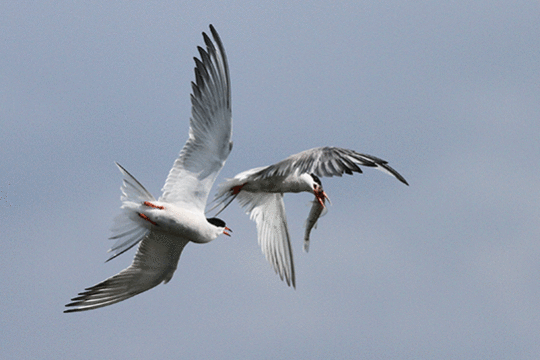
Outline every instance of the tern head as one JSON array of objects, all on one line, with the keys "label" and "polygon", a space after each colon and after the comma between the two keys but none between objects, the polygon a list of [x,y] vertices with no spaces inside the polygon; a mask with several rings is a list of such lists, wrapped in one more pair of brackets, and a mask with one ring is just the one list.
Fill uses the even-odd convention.
[{"label": "tern head", "polygon": [[227,232],[232,232],[231,228],[226,227],[226,223],[222,220],[218,218],[214,217],[212,218],[207,218],[208,222],[216,227],[217,234],[216,237],[222,233],[228,236],[232,236]]},{"label": "tern head", "polygon": [[312,183],[312,189],[314,194],[316,198],[323,207],[325,206],[324,204],[324,200],[327,199],[330,203],[330,200],[326,193],[324,192],[321,181],[319,177],[312,173],[310,175],[313,182]]}]

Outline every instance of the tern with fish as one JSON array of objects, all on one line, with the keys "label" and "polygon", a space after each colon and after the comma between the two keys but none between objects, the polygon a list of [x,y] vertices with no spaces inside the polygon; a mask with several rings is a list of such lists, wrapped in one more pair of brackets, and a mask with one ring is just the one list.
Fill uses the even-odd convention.
[{"label": "tern with fish", "polygon": [[235,198],[239,202],[251,219],[256,222],[259,244],[268,261],[272,264],[277,274],[290,286],[295,287],[295,276],[293,258],[283,199],[284,193],[291,193],[308,192],[315,195],[315,201],[318,205],[313,205],[306,226],[305,238],[309,238],[309,233],[320,216],[325,205],[325,200],[329,198],[324,191],[319,177],[341,176],[345,173],[351,175],[355,172],[362,173],[360,166],[373,167],[390,175],[407,185],[407,181],[384,160],[373,156],[359,153],[353,150],[335,147],[320,147],[307,150],[291,156],[273,165],[251,169],[238,174],[233,178],[227,180],[218,186],[218,191],[214,199],[215,205],[211,210],[221,207],[216,216],[223,211]]}]

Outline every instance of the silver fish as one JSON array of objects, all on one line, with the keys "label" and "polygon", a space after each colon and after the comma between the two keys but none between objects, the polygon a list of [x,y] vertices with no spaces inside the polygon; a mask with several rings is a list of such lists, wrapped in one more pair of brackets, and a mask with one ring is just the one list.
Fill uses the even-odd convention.
[{"label": "silver fish", "polygon": [[309,214],[307,219],[305,223],[305,230],[303,250],[307,253],[309,250],[310,233],[313,228],[316,228],[317,222],[320,216],[325,214],[327,210],[324,204],[326,199],[323,196],[320,200],[316,198],[312,202],[312,206]]}]

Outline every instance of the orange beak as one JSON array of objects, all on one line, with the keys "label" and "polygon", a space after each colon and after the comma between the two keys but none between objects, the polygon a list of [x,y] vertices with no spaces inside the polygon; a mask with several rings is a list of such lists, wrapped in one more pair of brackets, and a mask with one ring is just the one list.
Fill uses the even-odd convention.
[{"label": "orange beak", "polygon": [[316,191],[315,194],[316,197],[321,206],[325,207],[325,200],[328,200],[331,205],[331,202],[329,198],[326,193],[322,190],[320,191]]},{"label": "orange beak", "polygon": [[230,228],[226,227],[225,228],[223,232],[223,234],[229,236],[230,238],[231,234],[230,234],[226,231],[232,232],[232,230]]}]

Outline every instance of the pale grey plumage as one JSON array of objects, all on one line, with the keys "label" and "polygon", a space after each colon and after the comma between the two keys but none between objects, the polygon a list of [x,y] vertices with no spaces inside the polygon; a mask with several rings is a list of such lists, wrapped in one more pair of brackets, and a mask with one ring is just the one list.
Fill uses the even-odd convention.
[{"label": "pale grey plumage", "polygon": [[341,176],[345,173],[351,175],[355,172],[362,173],[360,166],[373,167],[387,173],[407,185],[407,181],[396,171],[388,165],[388,162],[372,155],[362,154],[352,150],[335,147],[319,147],[303,151],[297,154],[292,155],[285,159],[275,164],[262,168],[251,175],[251,180],[255,180],[275,176],[286,176],[293,173],[301,174],[303,173],[314,174],[320,177],[324,177]]},{"label": "pale grey plumage", "polygon": [[[258,238],[261,248],[267,259],[271,263],[282,279],[286,280],[287,284],[295,286],[295,276],[294,265],[283,200],[283,193],[290,192],[311,192],[315,194],[316,201],[322,205],[326,197],[319,176],[331,177],[363,172],[360,166],[373,167],[390,175],[407,185],[407,181],[384,160],[374,156],[359,153],[353,150],[335,147],[319,147],[300,152],[272,165],[250,169],[240,173],[220,184],[214,200],[215,204],[211,210],[220,207],[219,214],[236,198],[244,209],[257,224]],[[305,234],[305,248],[307,252],[310,232],[323,210],[315,205],[308,218],[308,227]]]},{"label": "pale grey plumage", "polygon": [[[295,278],[293,258],[283,199],[283,194],[279,193],[257,193],[239,192],[237,199],[240,204],[250,216],[251,220],[256,222],[259,244],[268,262],[272,264],[276,273],[278,273],[281,279],[286,281],[288,285],[295,287],[296,283]],[[281,241],[275,241],[275,237],[283,240]]]},{"label": "pale grey plumage", "polygon": [[228,229],[221,219],[208,219],[203,215],[210,189],[227,158],[232,148],[231,92],[228,65],[223,46],[215,29],[210,25],[213,41],[203,32],[206,49],[198,48],[201,60],[195,58],[195,81],[192,85],[192,115],[190,121],[189,137],[174,164],[165,182],[162,195],[158,201],[126,170],[117,164],[124,177],[122,185],[122,213],[116,217],[111,239],[117,240],[111,249],[113,255],[108,261],[116,257],[138,244],[138,249],[131,265],[117,274],[87,289],[72,300],[65,312],[85,311],[109,305],[122,301],[170,280],[175,272],[182,250],[188,242],[207,243]]}]

